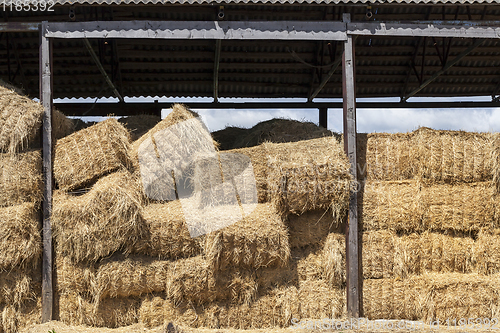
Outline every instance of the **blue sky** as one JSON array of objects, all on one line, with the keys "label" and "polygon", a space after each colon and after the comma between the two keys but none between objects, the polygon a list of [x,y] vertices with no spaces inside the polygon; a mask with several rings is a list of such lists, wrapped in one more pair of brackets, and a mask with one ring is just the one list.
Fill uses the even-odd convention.
[{"label": "blue sky", "polygon": [[[357,132],[404,132],[411,131],[421,126],[431,127],[436,129],[478,131],[500,131],[500,108],[474,109],[387,109],[383,110],[367,109],[357,109]],[[299,109],[287,110],[283,109],[265,110],[197,110],[200,114],[208,128],[212,131],[222,129],[227,126],[236,126],[248,128],[254,126],[256,123],[274,118],[287,118],[318,123],[318,109],[303,110]],[[182,102],[189,106],[189,102],[211,102],[212,98],[131,98],[125,100],[131,102],[150,102],[156,100],[167,103]],[[342,109],[329,109],[328,116],[328,128],[339,133],[342,129]],[[481,97],[453,98],[413,98],[408,101],[491,101],[491,96]],[[260,101],[254,99],[221,99],[220,102],[229,102]],[[282,99],[278,101],[297,102],[304,102],[304,99]],[[339,99],[332,100],[318,99],[317,102],[339,102]],[[60,102],[81,102],[85,100],[71,100],[65,99]],[[398,99],[385,98],[379,101],[398,101]],[[115,99],[102,99],[98,102],[111,102]],[[374,99],[357,99],[366,102],[375,101]],[[163,115],[168,114],[169,110],[164,110]],[[275,101],[279,100],[259,100],[263,101]],[[95,117],[87,120],[97,120]]]}]

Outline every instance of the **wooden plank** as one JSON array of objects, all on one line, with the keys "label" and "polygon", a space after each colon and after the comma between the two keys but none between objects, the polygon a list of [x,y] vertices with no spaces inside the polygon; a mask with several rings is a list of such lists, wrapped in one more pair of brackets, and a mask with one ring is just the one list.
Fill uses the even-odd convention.
[{"label": "wooden plank", "polygon": [[324,108],[319,108],[319,126],[320,126],[326,129],[327,127],[327,116],[328,108],[322,107]]},{"label": "wooden plank", "polygon": [[52,244],[51,219],[52,205],[52,193],[53,187],[52,164],[52,82],[51,41],[43,35],[44,28],[48,22],[43,22],[40,29],[40,97],[44,110],[42,125],[43,174],[44,178],[44,198],[42,206],[43,214],[43,224],[42,228],[43,240],[42,267],[42,322],[46,322],[53,319],[53,267]]},{"label": "wooden plank", "polygon": [[[352,36],[348,36],[348,40],[344,42],[344,49],[342,59],[342,64],[343,68],[342,75],[343,109],[344,148],[351,164],[351,173],[357,181],[356,138],[356,130],[355,75],[355,60],[354,41]],[[359,318],[360,314],[360,294],[361,290],[360,277],[360,268],[358,236],[358,222],[357,193],[352,192],[350,197],[346,235],[346,272],[347,294],[347,313],[349,318]],[[344,22],[350,22],[350,14],[344,14],[343,17]]]}]

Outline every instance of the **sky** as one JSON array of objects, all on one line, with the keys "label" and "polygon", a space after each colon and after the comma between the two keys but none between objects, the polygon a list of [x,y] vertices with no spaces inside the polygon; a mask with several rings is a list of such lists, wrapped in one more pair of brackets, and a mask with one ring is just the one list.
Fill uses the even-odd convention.
[{"label": "sky", "polygon": [[[468,109],[386,109],[382,110],[357,108],[357,131],[361,133],[366,132],[408,132],[423,126],[435,129],[477,131],[483,132],[500,131],[500,108]],[[260,122],[274,118],[283,118],[318,123],[318,109],[296,109],[288,110],[284,109],[262,110],[201,110],[197,110],[210,131],[220,130],[228,126],[235,126],[249,128]],[[212,98],[128,98],[125,102],[151,102],[155,100],[167,103],[181,102],[189,106],[189,102],[211,102]],[[342,132],[342,109],[328,109],[328,129],[337,132]],[[491,101],[491,96],[483,96],[481,97],[453,98],[412,98],[407,102],[432,101]],[[220,99],[220,102],[229,102],[233,101],[242,102],[248,101],[253,102],[306,102],[302,99],[279,99],[267,100],[245,99]],[[358,99],[358,101],[367,102],[381,101],[385,102],[398,101],[398,99]],[[79,100],[62,99],[54,102],[94,102],[94,100]],[[318,99],[317,102],[340,102],[340,99]],[[100,99],[99,102],[114,102],[115,99]],[[101,118],[89,117],[85,121],[95,121]],[[162,116],[166,115],[170,110],[166,109],[162,111]]]}]

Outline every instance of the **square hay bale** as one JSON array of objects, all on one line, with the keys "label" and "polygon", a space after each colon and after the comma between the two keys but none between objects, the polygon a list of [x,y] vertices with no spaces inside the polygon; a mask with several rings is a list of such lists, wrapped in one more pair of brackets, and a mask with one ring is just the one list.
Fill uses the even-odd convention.
[{"label": "square hay bale", "polygon": [[418,146],[415,141],[413,133],[396,133],[392,134],[386,133],[358,133],[357,138],[358,151],[357,153],[358,161],[358,179],[372,181],[397,181],[414,179],[419,172],[418,167]]},{"label": "square hay bale", "polygon": [[487,275],[491,275],[500,273],[500,229],[495,229],[493,230],[481,230],[478,235],[476,243],[474,257],[477,262],[477,273]]},{"label": "square hay bale", "polygon": [[131,166],[129,155],[130,136],[127,130],[114,118],[111,118],[106,120],[72,134],[57,141],[55,149],[54,168],[54,176],[59,188],[67,191],[71,191],[83,188],[95,182],[98,178],[122,168],[126,168]]},{"label": "square hay bale", "polygon": [[248,215],[244,216],[242,220],[232,225],[207,235],[205,246],[205,252],[207,259],[212,267],[217,271],[223,271],[229,267],[243,267],[256,269],[260,267],[283,267],[288,265],[290,258],[290,248],[288,240],[288,230],[272,204],[258,204],[253,212]]},{"label": "square hay bale", "polygon": [[328,236],[323,247],[322,254],[323,278],[327,281],[329,288],[340,288],[345,285],[346,277],[346,254],[345,235],[338,233],[330,233]]},{"label": "square hay bale", "polygon": [[209,267],[209,263],[201,256],[177,260],[171,263],[167,273],[166,284],[166,294],[168,299],[176,306],[180,306],[184,304],[192,304],[199,305],[204,303],[208,303],[214,300],[215,296],[214,290],[215,286],[214,272]]},{"label": "square hay bale", "polygon": [[120,118],[118,121],[124,125],[131,134],[134,141],[140,138],[155,126],[161,121],[161,117],[155,115],[151,115],[144,114],[140,115],[136,115],[124,117]]},{"label": "square hay bale", "polygon": [[170,261],[155,260],[151,258],[143,256],[135,256],[128,258],[124,258],[121,254],[101,261],[97,270],[95,278],[94,295],[96,299],[115,298],[124,298],[132,296],[139,296],[155,292],[164,292],[166,289],[167,274]]},{"label": "square hay bale", "polygon": [[26,203],[20,205],[0,208],[0,240],[0,272],[5,270],[8,271],[15,267],[32,268],[36,267],[41,257],[42,251],[42,245],[39,224],[39,216],[36,205],[32,203]]},{"label": "square hay bale", "polygon": [[25,202],[32,202],[39,203],[42,199],[42,167],[41,154],[40,150],[35,150],[13,155],[5,154],[0,154],[0,207],[11,206],[21,204]]},{"label": "square hay bale", "polygon": [[446,184],[423,187],[421,193],[422,206],[424,207],[423,224],[425,229],[437,231],[442,230],[449,230],[466,232],[477,231],[482,228],[493,228],[499,224],[495,216],[496,210],[496,206],[495,188],[491,182],[480,182],[482,183],[460,184],[452,185]]},{"label": "square hay bale", "polygon": [[201,254],[202,250],[200,244],[200,240],[190,236],[181,204],[179,200],[169,202],[152,204],[145,207],[142,214],[146,227],[147,233],[144,238],[138,241],[134,247],[133,252],[139,253],[162,259],[175,259],[195,256]]},{"label": "square hay bale", "polygon": [[392,277],[394,265],[394,246],[396,234],[393,231],[384,230],[365,232],[362,235],[362,268],[364,279],[372,279],[370,278],[378,279],[386,277]]},{"label": "square hay bale", "polygon": [[427,183],[444,183],[479,182],[492,180],[494,164],[492,159],[493,155],[493,136],[489,133],[477,133],[461,131],[446,131],[434,130],[427,128],[421,128],[414,132],[419,151],[419,164],[420,178]]},{"label": "square hay bale", "polygon": [[352,179],[350,173],[350,164],[340,143],[333,137],[324,137],[326,138],[315,139],[293,143],[274,144],[270,143],[263,144],[268,156],[269,171],[268,175],[270,200],[278,207],[279,211],[286,214],[290,212],[299,215],[310,210],[333,208],[334,215],[339,223],[345,214],[352,184]]},{"label": "square hay bale", "polygon": [[298,247],[303,247],[314,244],[318,244],[325,240],[328,235],[331,231],[338,230],[337,224],[333,216],[333,211],[329,210],[320,210],[308,211],[301,215],[290,214],[287,218],[286,221],[289,231],[289,240],[291,248]]},{"label": "square hay bale", "polygon": [[397,279],[367,279],[363,281],[363,313],[365,317],[371,320],[382,319],[403,319],[415,321],[423,319],[423,312],[426,305],[426,294],[425,283],[422,283],[422,278],[413,276],[403,280]]},{"label": "square hay bale", "polygon": [[139,318],[139,310],[141,303],[141,299],[132,297],[130,298],[108,298],[96,303],[76,293],[70,293],[59,296],[59,316],[61,321],[69,325],[85,325],[97,327],[117,328],[132,325],[137,323]]},{"label": "square hay bale", "polygon": [[43,108],[41,104],[19,94],[13,90],[0,84],[0,152],[12,154],[19,152],[28,147],[31,142],[35,137],[41,126],[43,112]]},{"label": "square hay bale", "polygon": [[498,315],[499,293],[500,288],[498,276],[485,276],[474,274],[468,274],[453,273],[449,274],[427,274],[422,277],[422,282],[427,298],[424,304],[424,316],[425,320],[439,320],[443,322],[450,318],[457,318],[457,322],[460,318],[494,318]]},{"label": "square hay bale", "polygon": [[34,272],[18,268],[13,269],[5,272],[0,272],[0,305],[11,306],[16,308],[20,308],[26,302],[35,297],[35,282],[33,279]]},{"label": "square hay bale", "polygon": [[463,273],[471,273],[476,271],[476,260],[474,257],[475,242],[471,237],[453,236],[437,233],[432,233],[426,232],[421,237],[420,241],[422,254],[421,255],[421,267],[423,271],[445,273],[450,273],[454,272]]},{"label": "square hay bale", "polygon": [[301,282],[299,286],[298,295],[300,302],[300,317],[302,320],[307,319],[314,319],[321,320],[327,318],[333,319],[338,318],[342,318],[346,316],[345,289],[333,289],[329,287],[327,282],[323,280],[307,280]]},{"label": "square hay bale", "polygon": [[362,224],[362,229],[366,231],[387,229],[388,230],[407,232],[422,231],[422,217],[424,213],[420,197],[420,184],[416,181],[372,181],[365,184],[361,202],[358,206],[360,219]]},{"label": "square hay bale", "polygon": [[303,248],[296,248],[292,250],[292,261],[289,270],[296,275],[296,279],[285,281],[281,284],[293,284],[297,285],[304,281],[313,280],[319,280],[323,278],[324,269],[323,260],[323,254],[322,247],[319,245]]},{"label": "square hay bale", "polygon": [[476,275],[478,274],[446,273],[431,273],[411,277],[403,280],[393,279],[373,279],[364,281],[364,312],[366,317],[370,319],[399,319],[416,320],[428,322],[438,320],[442,323],[449,319],[471,318],[493,318],[496,314],[499,298],[499,277]]},{"label": "square hay bale", "polygon": [[74,263],[70,258],[58,255],[55,256],[56,281],[55,285],[59,295],[64,295],[74,293],[87,297],[92,297],[94,293],[93,289],[96,285],[96,278],[97,264],[89,263]]},{"label": "square hay bale", "polygon": [[73,121],[58,110],[54,108],[52,112],[52,133],[54,142],[71,134],[75,131],[75,127]]},{"label": "square hay bale", "polygon": [[137,172],[141,175],[144,190],[148,198],[153,200],[168,201],[190,196],[194,190],[199,190],[193,183],[194,163],[204,159],[217,159],[217,147],[206,127],[196,113],[189,110],[183,105],[175,104],[171,113],[163,120],[139,139],[133,143],[131,155]]},{"label": "square hay bale", "polygon": [[88,193],[78,196],[69,195],[60,191],[54,193],[54,201],[52,219],[56,248],[58,255],[67,256],[75,262],[87,261],[96,261],[119,250],[131,251],[133,244],[140,239],[144,231],[144,224],[141,214],[142,198],[137,179],[127,171],[121,171],[107,176],[99,180]]},{"label": "square hay bale", "polygon": [[[268,194],[268,189],[267,176],[268,172],[267,157],[267,152],[264,145],[259,145],[259,146],[247,148],[235,149],[220,153],[220,156],[224,156],[226,154],[241,154],[246,156],[250,159],[255,179],[257,190],[257,198],[259,203],[263,203],[269,201]],[[243,163],[238,168],[243,170],[248,166]],[[237,174],[234,170],[233,173]],[[225,172],[222,173],[226,174]]]},{"label": "square hay bale", "polygon": [[243,304],[250,305],[257,299],[260,285],[257,279],[257,273],[252,270],[243,270],[239,268],[226,270],[224,273],[215,275],[215,300],[218,302],[224,301],[235,306]]},{"label": "square hay bale", "polygon": [[[405,278],[411,275],[417,275],[422,273],[423,269],[422,265],[423,261],[423,246],[422,242],[423,236],[417,233],[412,233],[407,235],[402,235],[394,238],[394,265],[393,272],[395,278]],[[425,244],[423,245],[427,246],[429,245]]]}]

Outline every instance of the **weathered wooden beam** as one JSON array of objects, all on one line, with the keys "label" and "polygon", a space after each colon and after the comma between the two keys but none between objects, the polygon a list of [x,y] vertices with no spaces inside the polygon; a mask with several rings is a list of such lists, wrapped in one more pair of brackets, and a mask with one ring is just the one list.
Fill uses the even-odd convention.
[{"label": "weathered wooden beam", "polygon": [[219,70],[221,51],[221,40],[216,40],[215,51],[214,67],[213,78],[213,89],[214,101],[217,102],[218,100],[218,96],[219,76]]},{"label": "weathered wooden beam", "polygon": [[40,23],[38,22],[33,23],[21,22],[3,22],[5,23],[0,23],[0,32],[34,32],[39,31],[39,29]]},{"label": "weathered wooden beam", "polygon": [[43,225],[42,226],[43,244],[42,261],[42,322],[46,322],[53,319],[53,261],[52,236],[51,225],[52,199],[53,182],[52,171],[52,87],[52,59],[51,40],[44,36],[43,32],[48,22],[43,22],[40,29],[40,99],[44,109],[42,121],[42,140],[44,189],[43,187],[44,198],[42,206]]},{"label": "weathered wooden beam", "polygon": [[[351,164],[350,171],[356,181],[357,179],[356,136],[356,109],[355,76],[355,52],[353,36],[349,36],[344,43],[344,48],[342,58],[342,68],[343,120],[344,148]],[[359,318],[361,312],[360,303],[361,284],[358,234],[358,217],[357,196],[357,192],[351,192],[349,203],[348,218],[348,222],[346,225],[346,271],[347,296],[347,315],[351,318]],[[343,21],[349,24],[350,20],[350,14],[343,14]]]},{"label": "weathered wooden beam", "polygon": [[327,127],[327,116],[328,108],[321,107],[323,108],[319,108],[319,126],[320,126],[326,129]]},{"label": "weathered wooden beam", "polygon": [[476,41],[464,51],[457,56],[451,61],[447,63],[442,69],[438,71],[428,79],[424,82],[417,88],[401,99],[403,102],[407,100],[416,94],[427,86],[437,78],[443,74],[454,65],[461,60],[485,41],[484,38]]}]

